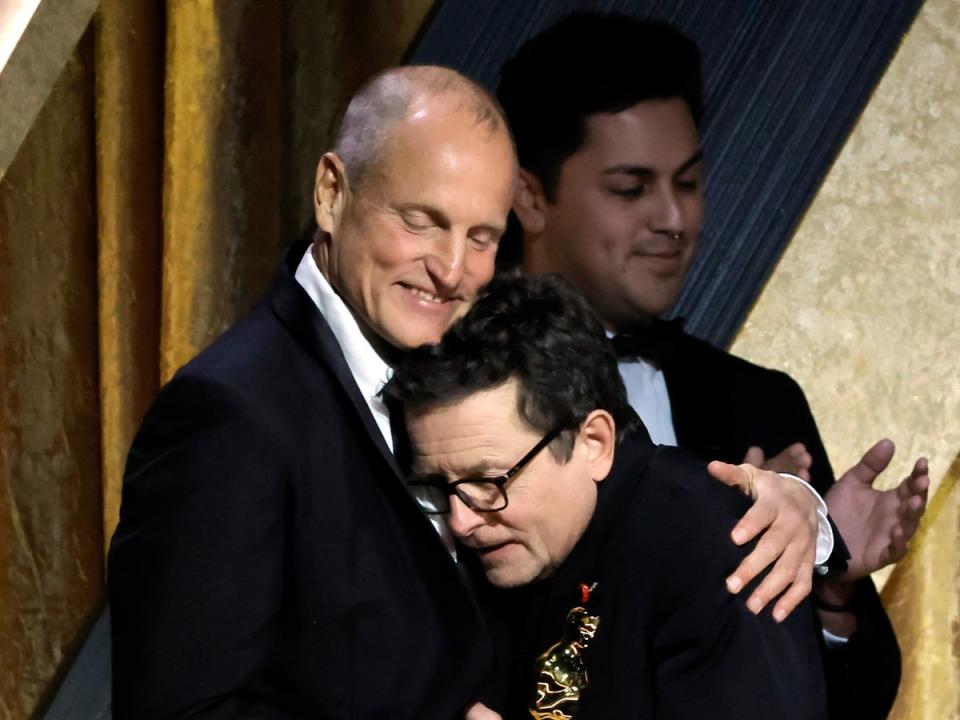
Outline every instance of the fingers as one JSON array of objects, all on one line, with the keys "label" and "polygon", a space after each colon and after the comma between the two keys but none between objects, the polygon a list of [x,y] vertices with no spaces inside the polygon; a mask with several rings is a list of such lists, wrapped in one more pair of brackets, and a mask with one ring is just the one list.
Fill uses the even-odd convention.
[{"label": "fingers", "polygon": [[741,544],[761,535],[756,546],[727,579],[728,591],[736,593],[769,567],[770,571],[753,592],[746,605],[752,611],[758,613],[774,598],[784,593],[781,603],[775,609],[777,619],[784,619],[810,590],[817,532],[816,499],[801,484],[768,472],[751,471],[756,475],[755,484],[759,491],[759,498],[733,529],[731,536],[735,543]]},{"label": "fingers", "polygon": [[809,482],[810,475],[809,470],[812,464],[812,456],[808,453],[804,444],[798,442],[788,447],[777,455],[767,460],[764,465],[765,469],[793,474]]},{"label": "fingers", "polygon": [[891,541],[891,553],[897,560],[906,553],[908,544],[915,534],[926,509],[926,490],[919,494],[910,495],[900,501],[896,514],[896,521],[891,529],[890,537]]},{"label": "fingers", "polygon": [[735,592],[772,564],[771,570],[752,593],[746,604],[749,610],[757,615],[773,599],[782,595],[774,609],[774,619],[781,622],[809,593],[812,586],[813,548],[797,544],[791,544],[780,534],[771,529],[761,539],[754,551],[743,560],[735,571],[727,580],[728,591]]},{"label": "fingers", "polygon": [[[753,539],[762,532],[771,526],[777,516],[778,508],[774,503],[756,502],[738,522],[731,532],[731,538],[736,545],[741,545]],[[750,579],[745,579],[741,584],[746,584]]]},{"label": "fingers", "polygon": [[894,526],[890,534],[890,541],[885,553],[881,560],[885,561],[884,565],[893,562],[897,562],[905,556],[908,549],[909,540],[913,533],[908,533],[900,526]]},{"label": "fingers", "polygon": [[773,616],[775,621],[781,622],[789,616],[793,611],[810,593],[812,589],[813,566],[812,562],[801,562],[796,576],[793,582],[787,590],[777,601],[774,607]]},{"label": "fingers", "polygon": [[887,439],[882,439],[873,445],[862,457],[860,461],[841,476],[840,480],[851,479],[867,484],[872,484],[880,473],[884,471],[892,459],[895,449],[894,441]]},{"label": "fingers", "polygon": [[918,496],[922,498],[924,504],[925,504],[930,483],[928,468],[928,462],[926,458],[921,457],[915,463],[910,475],[901,482],[897,489],[898,496],[902,501],[912,496]]},{"label": "fingers", "polygon": [[765,460],[765,456],[763,450],[758,446],[752,446],[748,449],[743,461],[743,463],[751,464],[757,467],[763,467]]},{"label": "fingers", "polygon": [[706,466],[709,474],[716,479],[730,486],[739,488],[746,495],[752,498],[756,498],[753,477],[744,467],[733,465],[719,461],[713,461]]},{"label": "fingers", "polygon": [[729,592],[735,594],[756,577],[765,569],[777,560],[785,548],[785,542],[778,542],[776,537],[770,539],[767,532],[751,553],[744,558],[735,570],[726,580],[726,585]]}]

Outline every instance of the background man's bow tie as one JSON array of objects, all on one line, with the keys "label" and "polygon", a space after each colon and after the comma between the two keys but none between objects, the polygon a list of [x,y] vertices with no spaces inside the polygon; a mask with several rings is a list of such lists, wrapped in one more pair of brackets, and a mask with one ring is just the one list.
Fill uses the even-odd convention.
[{"label": "background man's bow tie", "polygon": [[673,356],[678,348],[683,329],[684,321],[682,317],[669,320],[655,319],[651,324],[635,326],[628,331],[614,336],[611,341],[618,358],[642,358],[662,368]]}]

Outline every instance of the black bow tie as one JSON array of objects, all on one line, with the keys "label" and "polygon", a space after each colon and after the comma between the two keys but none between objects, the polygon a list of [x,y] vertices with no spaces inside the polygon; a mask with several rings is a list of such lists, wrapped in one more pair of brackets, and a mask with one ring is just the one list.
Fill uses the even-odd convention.
[{"label": "black bow tie", "polygon": [[683,330],[684,318],[676,318],[668,321],[656,319],[650,324],[633,327],[629,331],[614,336],[611,340],[616,354],[618,358],[642,358],[662,368],[673,356],[678,349]]}]

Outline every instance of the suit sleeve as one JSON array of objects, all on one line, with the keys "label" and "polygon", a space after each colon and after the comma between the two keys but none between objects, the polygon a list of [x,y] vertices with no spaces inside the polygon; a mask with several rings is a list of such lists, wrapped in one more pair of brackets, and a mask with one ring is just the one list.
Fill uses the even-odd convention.
[{"label": "suit sleeve", "polygon": [[818,632],[812,608],[805,602],[782,624],[773,622],[769,608],[757,617],[744,606],[751,589],[750,585],[735,596],[726,591],[724,580],[752,547],[736,547],[729,539],[729,532],[743,512],[745,498],[705,476],[692,483],[673,484],[663,496],[657,528],[651,528],[662,549],[647,556],[654,558],[647,574],[663,585],[650,615],[657,630],[652,639],[652,652],[656,665],[656,717],[666,719],[776,717],[785,720],[813,720],[826,716],[824,681],[819,657]]},{"label": "suit sleeve", "polygon": [[112,541],[109,560],[109,590],[113,633],[114,713],[116,718],[195,717],[287,717],[281,708],[258,707],[250,682],[272,646],[282,594],[284,558],[284,511],[290,450],[271,434],[254,406],[236,389],[209,381],[179,376],[164,389],[149,412],[131,450],[125,475],[120,523]]}]

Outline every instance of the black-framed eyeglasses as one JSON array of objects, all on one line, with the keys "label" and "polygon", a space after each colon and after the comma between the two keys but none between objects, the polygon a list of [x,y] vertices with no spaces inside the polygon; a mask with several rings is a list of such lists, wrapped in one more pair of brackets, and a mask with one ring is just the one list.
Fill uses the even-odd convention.
[{"label": "black-framed eyeglasses", "polygon": [[465,478],[453,481],[448,481],[441,479],[408,479],[408,485],[415,490],[415,495],[423,511],[429,514],[447,514],[450,510],[450,496],[454,494],[469,508],[476,512],[496,512],[505,509],[509,502],[506,490],[506,484],[529,464],[540,452],[563,432],[565,425],[559,425],[542,437],[538,443],[513,466],[502,475],[490,477]]}]

